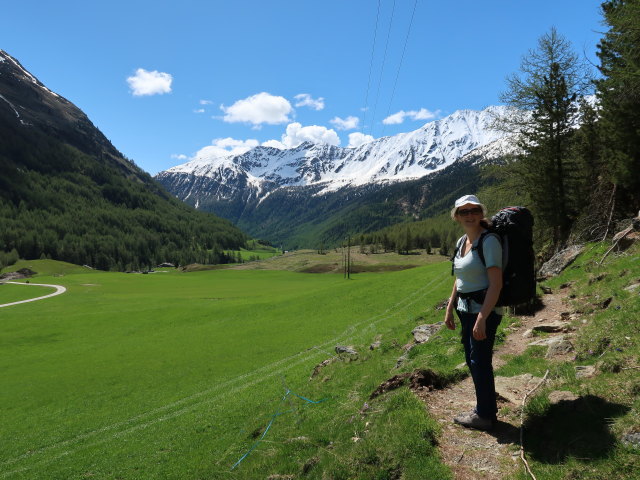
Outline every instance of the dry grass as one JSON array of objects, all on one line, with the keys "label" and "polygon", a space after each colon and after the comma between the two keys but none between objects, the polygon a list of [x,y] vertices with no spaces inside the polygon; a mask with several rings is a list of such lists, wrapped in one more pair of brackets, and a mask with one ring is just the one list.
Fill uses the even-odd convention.
[{"label": "dry grass", "polygon": [[[302,250],[290,252],[264,260],[226,267],[231,269],[272,270],[282,270],[306,273],[343,273],[343,252],[339,249],[331,249],[324,254],[320,254],[313,250]],[[394,271],[406,269],[441,262],[447,258],[440,255],[429,255],[422,251],[417,251],[407,255],[400,255],[394,252],[371,254],[359,253],[359,247],[355,246],[351,250],[352,273]]]}]

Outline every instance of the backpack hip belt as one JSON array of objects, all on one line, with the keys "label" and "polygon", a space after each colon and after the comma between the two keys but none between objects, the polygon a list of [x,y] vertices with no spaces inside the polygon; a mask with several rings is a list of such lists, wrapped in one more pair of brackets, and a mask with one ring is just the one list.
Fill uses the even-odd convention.
[{"label": "backpack hip belt", "polygon": [[471,292],[462,293],[464,292],[457,292],[458,297],[462,298],[462,299],[466,300],[470,299],[481,305],[485,302],[484,301],[487,291],[487,289],[480,290]]}]

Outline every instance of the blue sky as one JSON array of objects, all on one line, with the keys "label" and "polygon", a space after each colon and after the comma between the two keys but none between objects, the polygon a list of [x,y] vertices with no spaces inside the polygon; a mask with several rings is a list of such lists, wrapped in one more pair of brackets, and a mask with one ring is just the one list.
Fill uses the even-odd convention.
[{"label": "blue sky", "polygon": [[461,0],[448,2],[427,0],[296,0],[170,1],[126,0],[61,0],[55,1],[6,1],[1,12],[0,47],[15,57],[43,83],[81,108],[121,152],[152,174],[184,162],[203,148],[238,151],[263,143],[286,148],[309,138],[347,146],[368,138],[414,130],[429,121],[463,109],[480,109],[497,103],[506,75],[517,70],[521,57],[553,26],[573,43],[575,49],[596,65],[596,46],[603,30],[598,0]]}]

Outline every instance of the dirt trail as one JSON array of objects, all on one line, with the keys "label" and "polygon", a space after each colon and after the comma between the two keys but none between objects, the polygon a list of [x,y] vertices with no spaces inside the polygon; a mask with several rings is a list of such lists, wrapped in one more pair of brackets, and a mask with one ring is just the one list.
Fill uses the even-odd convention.
[{"label": "dirt trail", "polygon": [[[514,404],[503,398],[498,398],[498,423],[491,432],[482,432],[455,425],[452,420],[458,413],[472,410],[475,405],[475,394],[472,379],[468,378],[443,390],[423,391],[415,392],[424,402],[431,415],[441,423],[443,430],[439,445],[439,449],[444,462],[452,468],[455,480],[496,479],[506,479],[513,478],[514,470],[523,467],[519,456],[520,414],[520,406],[526,391],[517,392],[518,404]],[[524,332],[543,321],[560,321],[562,312],[568,310],[562,301],[564,294],[558,293],[543,296],[544,308],[532,316],[522,316],[518,327],[510,327],[506,341],[494,350],[494,370],[505,364],[507,360],[507,355],[521,354],[534,339],[522,337]],[[509,413],[504,415],[502,407],[509,407]]]}]

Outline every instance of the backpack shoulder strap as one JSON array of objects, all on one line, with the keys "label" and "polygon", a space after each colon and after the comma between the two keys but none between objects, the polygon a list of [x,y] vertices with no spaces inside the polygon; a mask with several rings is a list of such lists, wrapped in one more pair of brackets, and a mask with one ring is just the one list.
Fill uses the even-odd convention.
[{"label": "backpack shoulder strap", "polygon": [[478,254],[483,265],[486,267],[486,263],[484,253],[483,247],[485,238],[490,235],[491,235],[495,236],[501,243],[501,239],[500,237],[497,233],[489,231],[484,231],[481,235],[478,242],[478,246],[473,248],[478,251]]},{"label": "backpack shoulder strap", "polygon": [[454,274],[454,265],[455,259],[462,245],[466,240],[467,237],[465,233],[459,240],[458,240],[452,256],[450,260],[451,260],[452,264],[451,273],[452,277]]}]

